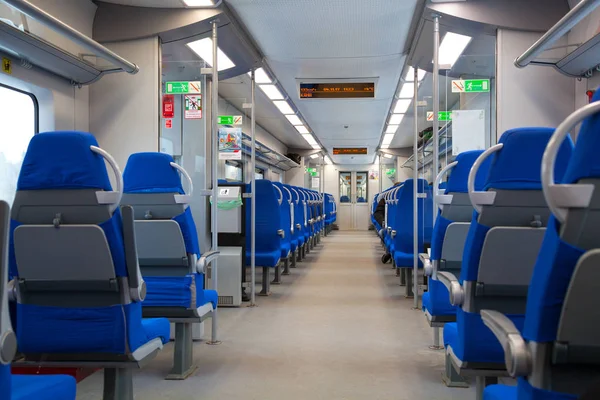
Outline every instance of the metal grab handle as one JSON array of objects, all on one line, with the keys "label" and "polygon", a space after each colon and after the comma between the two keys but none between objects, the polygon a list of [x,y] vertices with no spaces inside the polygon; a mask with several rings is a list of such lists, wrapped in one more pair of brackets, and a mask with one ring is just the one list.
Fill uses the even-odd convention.
[{"label": "metal grab handle", "polygon": [[283,194],[281,190],[276,185],[272,185],[279,193],[280,196],[278,200],[279,205],[281,205],[283,201]]},{"label": "metal grab handle", "polygon": [[561,207],[561,202],[574,206],[585,207],[589,205],[594,188],[594,186],[589,184],[557,185],[554,178],[555,161],[561,146],[566,137],[569,133],[578,123],[600,111],[600,102],[594,102],[583,107],[568,116],[557,128],[550,139],[544,152],[542,159],[541,172],[542,188],[544,196],[550,210],[560,223],[564,223],[566,219],[567,211]]},{"label": "metal grab handle", "polygon": [[104,46],[95,41],[41,9],[24,0],[2,0],[7,4],[45,25],[57,32],[69,38],[74,42],[90,51],[95,55],[106,60],[119,67],[124,71],[131,74],[135,74],[139,71],[139,67],[134,63],[128,61]]},{"label": "metal grab handle", "polygon": [[300,200],[300,197],[297,191],[292,187],[291,189],[293,193],[295,193],[297,197],[296,204],[298,204]]},{"label": "metal grab handle", "polygon": [[446,173],[447,173],[459,163],[455,161],[446,166],[437,176],[434,182],[434,188],[433,188],[435,195],[434,197],[440,195],[439,187],[441,180]]},{"label": "metal grab handle", "polygon": [[114,173],[116,181],[116,190],[113,192],[117,194],[116,199],[112,202],[109,208],[111,213],[115,211],[120,204],[123,193],[123,189],[124,185],[121,171],[118,165],[114,159],[109,153],[102,149],[96,146],[90,146],[91,151],[103,157],[108,163],[112,169]]},{"label": "metal grab handle", "polygon": [[189,190],[187,194],[192,197],[193,191],[193,183],[191,178],[187,171],[181,166],[171,161],[170,165],[181,173],[186,179],[189,185]]},{"label": "metal grab handle", "polygon": [[468,179],[468,190],[469,198],[474,209],[479,213],[481,213],[482,209],[481,205],[477,201],[475,197],[475,180],[479,169],[485,160],[492,154],[502,149],[503,145],[501,143],[491,147],[482,153],[477,159],[473,165],[470,171]]},{"label": "metal grab handle", "polygon": [[574,7],[539,39],[520,56],[516,58],[514,65],[519,68],[527,67],[538,55],[545,51],[555,42],[569,31],[596,8],[600,5],[600,0],[583,0]]}]

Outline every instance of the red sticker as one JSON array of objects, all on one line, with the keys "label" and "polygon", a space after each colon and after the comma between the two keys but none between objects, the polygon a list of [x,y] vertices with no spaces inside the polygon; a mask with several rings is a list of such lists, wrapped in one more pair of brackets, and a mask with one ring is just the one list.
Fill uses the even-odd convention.
[{"label": "red sticker", "polygon": [[166,119],[165,122],[165,128],[170,129],[172,128],[172,119]]}]

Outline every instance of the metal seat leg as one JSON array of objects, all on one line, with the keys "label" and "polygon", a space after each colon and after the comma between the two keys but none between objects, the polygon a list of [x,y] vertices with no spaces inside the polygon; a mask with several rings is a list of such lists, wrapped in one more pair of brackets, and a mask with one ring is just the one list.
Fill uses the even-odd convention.
[{"label": "metal seat leg", "polygon": [[197,368],[193,361],[193,323],[175,323],[175,330],[174,359],[173,367],[166,379],[169,380],[184,380],[194,373]]},{"label": "metal seat leg", "polygon": [[476,376],[476,400],[483,400],[483,396],[485,388],[486,387],[490,385],[497,384],[498,382],[498,377],[497,377]]},{"label": "metal seat leg", "polygon": [[103,400],[134,400],[133,391],[133,385],[132,370],[129,368],[108,368],[104,370],[104,377]]},{"label": "metal seat leg", "polygon": [[413,276],[412,271],[406,268],[403,268],[403,269],[405,276],[406,282],[405,289],[405,298],[412,298],[414,297],[413,286]]},{"label": "metal seat leg", "polygon": [[288,258],[285,258],[284,262],[284,266],[283,270],[282,275],[289,275],[290,273],[290,269],[289,271],[290,265],[290,258],[293,257],[293,251]]},{"label": "metal seat leg", "polygon": [[262,288],[260,292],[259,293],[260,296],[269,296],[270,294],[270,271],[269,273],[270,268],[266,267],[262,267]]},{"label": "metal seat leg", "polygon": [[296,268],[297,255],[300,251],[300,250],[299,246],[293,253],[292,251],[291,258],[291,268]]},{"label": "metal seat leg", "polygon": [[445,368],[442,374],[442,382],[448,387],[464,388],[468,388],[469,385],[465,378],[461,377],[452,364],[450,357],[447,354],[445,357]]},{"label": "metal seat leg", "polygon": [[275,275],[273,281],[271,281],[271,284],[273,284],[277,285],[281,283],[281,262],[279,262],[275,267]]}]

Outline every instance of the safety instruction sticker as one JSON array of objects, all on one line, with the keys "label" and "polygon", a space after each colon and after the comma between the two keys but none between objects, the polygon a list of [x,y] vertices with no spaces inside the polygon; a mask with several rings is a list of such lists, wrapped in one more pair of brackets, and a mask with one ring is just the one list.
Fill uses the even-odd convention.
[{"label": "safety instruction sticker", "polygon": [[186,119],[202,119],[202,97],[199,93],[198,95],[185,95],[184,98],[185,102],[184,117]]},{"label": "safety instruction sticker", "polygon": [[3,57],[2,58],[2,72],[6,73],[7,74],[12,74],[12,63],[10,59]]},{"label": "safety instruction sticker", "polygon": [[219,160],[242,160],[242,127],[219,127]]},{"label": "safety instruction sticker", "polygon": [[168,129],[172,129],[172,125],[173,121],[172,119],[165,119],[165,128]]}]

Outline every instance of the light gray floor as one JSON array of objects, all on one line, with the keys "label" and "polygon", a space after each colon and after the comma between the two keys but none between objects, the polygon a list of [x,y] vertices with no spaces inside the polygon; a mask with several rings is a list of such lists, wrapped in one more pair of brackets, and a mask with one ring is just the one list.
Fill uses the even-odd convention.
[{"label": "light gray floor", "polygon": [[[413,300],[403,298],[404,290],[391,267],[380,263],[382,248],[373,232],[350,232],[334,231],[288,276],[284,276],[282,285],[270,287],[273,293],[269,298],[258,297],[258,308],[220,309],[220,337],[223,343],[217,347],[197,342],[194,355],[199,366],[197,373],[184,381],[164,381],[170,368],[172,356],[172,344],[167,345],[160,355],[146,368],[134,374],[136,400],[233,399],[281,400],[382,399],[407,400],[475,399],[474,389],[451,389],[444,386],[440,378],[443,367],[443,351],[429,350],[432,334],[421,311],[411,310]],[[101,398],[102,373],[98,373],[78,384],[78,400],[97,400]],[[210,335],[210,322],[206,327],[206,337]]]}]

